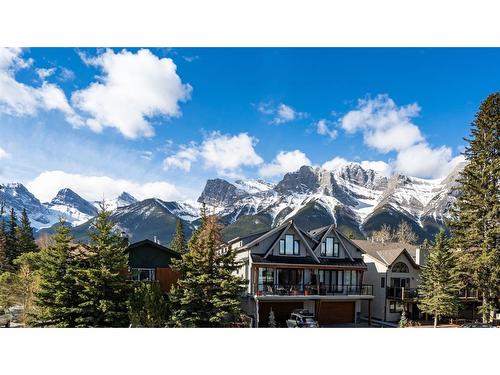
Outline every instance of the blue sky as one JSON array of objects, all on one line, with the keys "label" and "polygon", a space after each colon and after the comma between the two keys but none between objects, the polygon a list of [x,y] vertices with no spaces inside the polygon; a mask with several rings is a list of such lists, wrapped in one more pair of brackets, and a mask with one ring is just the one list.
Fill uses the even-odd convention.
[{"label": "blue sky", "polygon": [[156,196],[165,199],[197,199],[207,178],[261,178],[274,181],[303,164],[335,168],[348,161],[356,161],[387,175],[398,172],[424,178],[441,178],[460,160],[459,154],[481,100],[500,88],[500,49],[402,49],[398,48],[364,49],[198,48],[100,49],[41,48],[24,50],[10,49],[0,51],[0,182],[22,181],[43,201],[50,199],[61,187],[71,187],[87,199],[112,198],[123,189],[141,198]]}]

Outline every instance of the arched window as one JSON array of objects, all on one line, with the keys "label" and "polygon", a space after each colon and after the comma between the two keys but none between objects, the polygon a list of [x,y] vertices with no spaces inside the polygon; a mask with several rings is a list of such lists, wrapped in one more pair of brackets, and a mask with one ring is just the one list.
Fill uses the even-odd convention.
[{"label": "arched window", "polygon": [[405,263],[401,262],[397,262],[392,268],[392,272],[399,273],[409,273],[409,269],[407,265]]}]

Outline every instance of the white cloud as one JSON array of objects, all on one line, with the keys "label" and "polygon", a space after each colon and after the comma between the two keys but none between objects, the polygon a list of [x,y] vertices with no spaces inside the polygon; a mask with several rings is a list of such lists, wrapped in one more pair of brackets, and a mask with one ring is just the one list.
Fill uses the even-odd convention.
[{"label": "white cloud", "polygon": [[406,106],[398,107],[392,99],[386,95],[379,95],[372,99],[359,99],[358,104],[356,109],[349,112],[341,118],[340,123],[342,128],[349,133],[362,132],[366,144],[384,153],[394,150],[399,151],[407,148],[424,139],[418,127],[411,122],[411,118],[416,117],[421,110],[417,103],[413,103]]},{"label": "white cloud", "polygon": [[287,104],[281,103],[276,107],[271,103],[260,102],[257,106],[257,110],[262,113],[266,115],[273,115],[273,118],[268,122],[271,124],[282,124],[293,121],[299,119],[305,118],[309,115],[304,112],[299,112]]},{"label": "white cloud", "polygon": [[316,124],[316,129],[318,134],[327,136],[331,139],[335,139],[338,135],[338,131],[334,129],[331,129],[331,122],[326,120],[327,119],[320,119]]},{"label": "white cloud", "polygon": [[359,164],[365,169],[370,169],[375,171],[386,177],[387,177],[391,176],[392,172],[392,168],[393,169],[391,165],[383,161],[363,161]]},{"label": "white cloud", "polygon": [[226,176],[237,176],[242,166],[254,166],[262,164],[263,160],[256,152],[254,148],[257,140],[246,133],[241,133],[237,135],[227,135],[217,132],[213,132],[199,145],[195,143],[185,146],[181,146],[178,152],[166,158],[163,163],[165,169],[177,168],[189,172],[194,161],[201,159],[205,168],[214,168],[218,174]]},{"label": "white cloud", "polygon": [[4,149],[0,147],[0,160],[9,158],[10,157],[9,153],[7,153]]},{"label": "white cloud", "polygon": [[62,81],[70,81],[74,79],[75,79],[75,73],[71,70],[67,68],[63,67],[61,68],[61,72],[58,78]]},{"label": "white cloud", "polygon": [[99,81],[91,83],[87,88],[72,93],[72,103],[78,108],[89,115],[85,124],[94,131],[99,132],[105,127],[115,128],[128,138],[149,137],[154,136],[154,128],[148,119],[154,116],[179,117],[181,113],[178,102],[184,102],[190,99],[192,88],[189,84],[183,84],[176,71],[176,66],[171,58],[159,58],[146,49],[142,49],[135,53],[124,50],[118,53],[110,49],[94,58],[84,57],[84,62],[97,67],[101,69],[103,74]]},{"label": "white cloud", "polygon": [[69,104],[63,91],[56,85],[43,81],[42,86],[38,87],[34,87],[17,81],[15,77],[15,71],[29,67],[33,64],[33,59],[26,60],[21,57],[22,50],[15,48],[0,48],[0,112],[13,116],[35,116],[39,110],[57,110],[62,112],[65,116],[67,121],[74,126],[82,125],[82,121]]},{"label": "white cloud", "polygon": [[40,79],[44,80],[54,74],[56,68],[39,68],[35,70]]},{"label": "white cloud", "polygon": [[395,166],[396,170],[407,175],[420,177],[424,178],[428,177],[433,178],[440,178],[445,176],[460,162],[464,160],[463,156],[459,156],[452,158],[452,152],[449,147],[443,146],[433,149],[426,143],[420,143],[400,152],[395,161]]},{"label": "white cloud", "polygon": [[341,157],[334,157],[334,158],[322,164],[322,168],[328,170],[334,170],[342,167],[350,163],[349,161]]},{"label": "white cloud", "polygon": [[275,159],[270,163],[265,165],[259,169],[259,174],[264,177],[269,177],[281,175],[298,170],[302,166],[307,165],[311,165],[311,161],[307,158],[306,154],[299,150],[295,150],[293,151],[280,151],[277,155]]},{"label": "white cloud", "polygon": [[68,173],[61,171],[47,171],[42,173],[33,180],[27,183],[27,188],[42,201],[50,201],[57,193],[61,188],[70,188],[85,199],[92,201],[106,199],[113,199],[125,191],[131,194],[139,200],[155,197],[165,200],[175,200],[184,198],[173,184],[161,181],[138,183],[123,179],[115,179],[105,176],[90,176]]}]

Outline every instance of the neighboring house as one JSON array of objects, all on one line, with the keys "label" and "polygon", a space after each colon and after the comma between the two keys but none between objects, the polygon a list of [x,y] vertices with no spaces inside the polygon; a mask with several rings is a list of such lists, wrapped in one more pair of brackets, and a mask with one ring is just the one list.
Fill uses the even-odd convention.
[{"label": "neighboring house", "polygon": [[163,291],[167,293],[170,291],[172,285],[176,283],[179,277],[178,272],[171,270],[172,259],[181,259],[180,254],[168,248],[148,239],[142,241],[132,244],[127,248],[129,269],[132,279],[136,281],[158,281]]},{"label": "neighboring house", "polygon": [[273,310],[277,324],[282,327],[294,309],[306,309],[313,313],[321,326],[342,323],[358,323],[362,304],[366,305],[369,312],[373,298],[371,285],[363,285],[364,272],[367,268],[362,256],[363,252],[361,248],[336,230],[333,225],[306,232],[298,227],[292,220],[268,231],[232,240],[228,243],[231,249],[236,252],[237,260],[243,263],[239,274],[248,281],[244,305],[245,311],[254,318],[254,326],[267,327],[270,310]]},{"label": "neighboring house", "polygon": [[[408,319],[421,319],[421,314],[417,306],[418,296],[417,289],[421,270],[420,266],[425,262],[426,255],[420,248],[413,245],[390,242],[381,243],[368,240],[353,240],[356,244],[364,250],[363,258],[368,267],[365,277],[366,283],[373,284],[374,296],[372,311],[372,317],[383,321],[396,322],[400,320],[401,312],[405,310]],[[368,310],[363,310],[363,314],[368,314]]]}]

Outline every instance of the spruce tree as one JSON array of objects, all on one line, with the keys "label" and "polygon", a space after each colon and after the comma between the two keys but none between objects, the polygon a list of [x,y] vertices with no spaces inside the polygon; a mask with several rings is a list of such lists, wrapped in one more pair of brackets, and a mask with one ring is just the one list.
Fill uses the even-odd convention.
[{"label": "spruce tree", "polygon": [[9,267],[8,268],[7,247],[7,238],[5,230],[5,223],[3,219],[4,218],[0,218],[0,273],[7,270]]},{"label": "spruce tree", "polygon": [[24,253],[37,251],[38,249],[34,239],[33,230],[27,214],[26,209],[23,208],[22,212],[21,219],[19,226],[17,227],[16,236],[18,252],[18,256]]},{"label": "spruce tree", "polygon": [[444,231],[440,231],[436,237],[434,246],[430,253],[426,263],[422,268],[419,290],[422,297],[418,304],[421,311],[434,315],[434,326],[435,328],[440,317],[446,316],[450,317],[455,315],[460,307],[459,292],[461,285],[456,253],[451,250],[445,237]]},{"label": "spruce tree", "polygon": [[480,309],[484,322],[488,322],[500,294],[500,192],[499,188],[500,174],[500,92],[489,96],[482,104],[472,124],[470,139],[464,139],[469,143],[463,154],[468,162],[459,176],[459,195],[451,211],[452,215],[449,225],[452,231],[453,247],[460,252],[468,286],[477,289],[482,296],[482,302]]},{"label": "spruce tree", "polygon": [[9,228],[7,232],[7,262],[9,266],[13,267],[13,261],[17,258],[18,254],[17,239],[17,216],[15,210],[11,208],[9,220]]},{"label": "spruce tree", "polygon": [[131,291],[131,287],[127,270],[128,266],[126,250],[126,243],[117,231],[113,230],[113,224],[110,220],[110,212],[105,209],[104,205],[101,205],[101,209],[95,219],[93,228],[89,234],[90,240],[89,251],[85,260],[86,266],[78,268],[75,277],[80,288],[77,325],[84,327],[125,327],[129,325],[127,303]]},{"label": "spruce tree", "polygon": [[169,309],[166,296],[162,291],[159,282],[137,282],[131,295],[128,302],[130,323],[132,327],[162,328],[166,326],[169,316]]},{"label": "spruce tree", "polygon": [[180,272],[181,276],[177,285],[172,290],[170,297],[172,312],[171,324],[180,327],[221,327],[230,326],[240,320],[241,310],[241,296],[244,289],[244,281],[234,273],[239,269],[239,265],[236,261],[234,252],[224,246],[221,234],[221,228],[217,215],[207,216],[204,210],[200,226],[194,233],[188,244],[188,252],[182,255],[182,259],[174,261],[173,268]]},{"label": "spruce tree", "polygon": [[76,264],[73,253],[75,246],[69,229],[62,220],[53,238],[54,244],[42,250],[39,254],[39,271],[40,281],[34,297],[34,310],[30,319],[32,326],[55,327],[76,327],[76,307],[78,303],[77,288],[72,272]]},{"label": "spruce tree", "polygon": [[169,246],[171,249],[181,254],[185,253],[187,250],[187,245],[184,233],[184,227],[182,221],[178,218],[176,222],[176,227],[174,236]]}]

